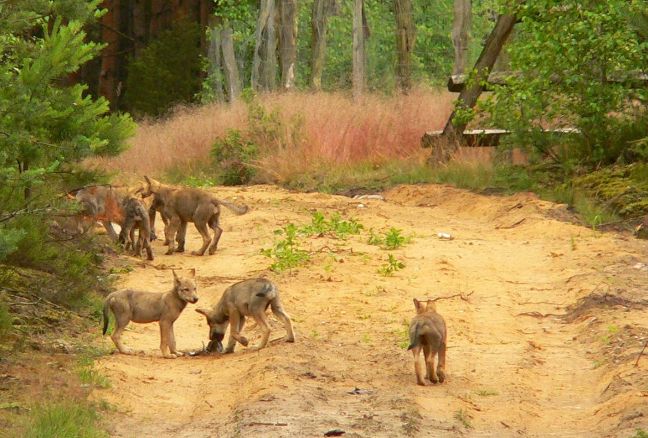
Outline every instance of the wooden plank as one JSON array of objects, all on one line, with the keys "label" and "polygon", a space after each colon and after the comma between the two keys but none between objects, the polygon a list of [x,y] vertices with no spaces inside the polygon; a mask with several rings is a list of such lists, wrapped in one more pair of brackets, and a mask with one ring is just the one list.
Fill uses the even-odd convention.
[{"label": "wooden plank", "polygon": [[[508,135],[512,132],[502,129],[474,129],[470,130],[464,130],[461,137],[462,142],[462,146],[471,147],[494,147],[498,145],[502,136]],[[427,131],[421,139],[421,146],[424,148],[432,147],[435,143],[435,141],[441,138],[443,134],[443,130]],[[548,134],[569,134],[580,133],[579,129],[569,127],[565,128],[550,129],[543,131]]]},{"label": "wooden plank", "polygon": [[[606,79],[606,83],[618,83],[623,84],[627,87],[633,89],[644,88],[648,86],[648,74],[642,72],[636,71],[634,72],[628,72],[612,74]],[[489,76],[487,81],[484,86],[483,91],[492,91],[494,85],[506,85],[506,79],[517,74],[514,72],[492,72]],[[450,92],[462,92],[465,87],[468,76],[460,73],[459,75],[452,75],[448,78],[447,87]],[[557,84],[561,81],[557,75],[551,78],[552,84]]]}]

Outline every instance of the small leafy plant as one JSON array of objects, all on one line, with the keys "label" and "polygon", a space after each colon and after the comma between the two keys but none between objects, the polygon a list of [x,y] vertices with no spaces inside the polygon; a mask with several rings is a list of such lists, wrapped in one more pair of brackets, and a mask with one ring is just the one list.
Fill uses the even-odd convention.
[{"label": "small leafy plant", "polygon": [[332,237],[344,239],[350,235],[357,235],[365,227],[355,219],[343,220],[338,212],[331,214],[329,219],[322,213],[318,211],[312,212],[311,224],[304,226],[299,231],[308,236],[330,234]]},{"label": "small leafy plant", "polygon": [[386,277],[391,276],[396,272],[404,268],[405,264],[397,259],[393,254],[389,254],[387,262],[382,266],[378,269],[378,273]]},{"label": "small leafy plant", "polygon": [[275,230],[274,234],[285,238],[275,241],[273,248],[261,249],[261,254],[274,260],[270,267],[274,272],[281,272],[288,269],[291,269],[306,263],[310,260],[310,256],[308,252],[298,247],[297,236],[298,229],[294,224],[290,223],[281,229]]},{"label": "small leafy plant", "polygon": [[400,248],[411,241],[411,237],[407,237],[402,234],[402,230],[394,227],[392,227],[387,231],[383,235],[377,234],[371,228],[368,243],[371,245],[381,246],[384,249],[392,250]]},{"label": "small leafy plant", "polygon": [[217,139],[212,147],[211,154],[214,165],[219,171],[223,184],[228,185],[238,185],[248,183],[255,174],[255,169],[249,165],[253,160],[257,158],[259,153],[257,145],[248,139],[238,130],[231,129],[226,132],[225,137]]}]

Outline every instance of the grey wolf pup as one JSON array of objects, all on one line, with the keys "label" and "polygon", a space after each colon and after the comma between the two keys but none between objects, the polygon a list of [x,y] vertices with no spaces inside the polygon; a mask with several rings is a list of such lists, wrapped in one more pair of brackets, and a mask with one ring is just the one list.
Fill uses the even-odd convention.
[{"label": "grey wolf pup", "polygon": [[246,317],[253,317],[262,331],[262,338],[257,348],[260,349],[266,347],[270,333],[270,329],[265,312],[269,306],[276,317],[283,322],[286,332],[285,342],[294,342],[295,338],[291,320],[282,307],[276,285],[267,279],[260,278],[245,280],[227,288],[218,303],[211,309],[197,308],[197,312],[203,314],[208,320],[210,342],[208,346],[208,351],[223,351],[222,341],[229,324],[230,330],[230,337],[225,353],[233,353],[237,341],[247,347],[248,341],[241,333],[243,329]]},{"label": "grey wolf pup", "polygon": [[[407,350],[412,350],[414,358],[415,371],[418,384],[424,386],[428,384],[423,377],[423,373],[419,358],[419,354],[423,349],[426,368],[426,378],[433,383],[444,382],[445,378],[445,369],[447,334],[446,325],[442,316],[436,312],[434,300],[421,301],[413,299],[417,314],[411,321],[409,329],[410,344]],[[434,360],[438,353],[438,368],[434,370]]]},{"label": "grey wolf pup", "polygon": [[[203,244],[200,250],[191,252],[195,255],[204,255],[206,249],[211,256],[216,250],[223,229],[219,228],[220,206],[224,206],[239,215],[246,213],[248,209],[247,206],[240,206],[214,198],[211,194],[195,188],[177,188],[163,184],[145,175],[146,187],[142,192],[142,196],[154,196],[153,205],[157,206],[158,211],[161,211],[162,217],[167,219],[168,223],[165,227],[165,243],[168,242],[167,255],[177,252],[184,252],[186,228],[188,222],[193,222],[196,228],[203,238]],[[212,229],[214,233],[212,238],[209,233],[208,228]],[[176,239],[179,247],[175,248]]]},{"label": "grey wolf pup", "polygon": [[[146,251],[148,260],[153,260],[153,255],[150,241],[151,231],[148,212],[144,204],[141,199],[133,196],[128,196],[123,200],[122,205],[125,217],[123,223],[119,236],[119,242],[124,244],[126,250],[132,248],[134,255],[140,258],[143,247]],[[139,232],[137,243],[134,242],[134,236],[136,228]]]},{"label": "grey wolf pup", "polygon": [[113,292],[107,296],[103,309],[103,334],[105,335],[108,327],[109,317],[109,309],[114,314],[116,321],[116,327],[111,337],[120,353],[127,354],[132,352],[121,343],[121,335],[130,321],[138,323],[147,323],[159,321],[161,340],[160,348],[164,358],[175,358],[182,355],[176,348],[173,325],[188,303],[195,303],[199,300],[196,294],[195,269],[190,269],[190,277],[179,277],[173,270],[174,286],[170,291],[163,293],[137,291],[129,289]]}]

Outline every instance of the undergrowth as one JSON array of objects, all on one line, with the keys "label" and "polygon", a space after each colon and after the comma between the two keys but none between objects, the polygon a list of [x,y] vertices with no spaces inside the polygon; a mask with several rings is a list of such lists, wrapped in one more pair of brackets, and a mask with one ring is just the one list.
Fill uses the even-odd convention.
[{"label": "undergrowth", "polygon": [[77,438],[101,438],[109,436],[98,427],[99,418],[98,413],[94,407],[88,403],[80,403],[77,401],[68,400],[52,403],[44,403],[34,408],[30,414],[24,436],[26,438],[49,438],[54,437]]}]

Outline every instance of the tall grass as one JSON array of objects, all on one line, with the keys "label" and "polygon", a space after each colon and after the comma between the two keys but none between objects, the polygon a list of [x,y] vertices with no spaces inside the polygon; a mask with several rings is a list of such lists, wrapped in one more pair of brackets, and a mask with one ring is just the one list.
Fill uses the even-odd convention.
[{"label": "tall grass", "polygon": [[[368,95],[360,102],[355,102],[347,95],[340,93],[291,93],[262,95],[259,99],[262,105],[271,111],[277,109],[284,124],[293,126],[295,120],[299,120],[301,138],[287,147],[266,153],[260,165],[268,170],[268,174],[277,179],[287,179],[290,175],[316,168],[324,164],[341,166],[367,162],[378,163],[411,156],[419,150],[421,136],[426,131],[441,128],[452,110],[452,94],[428,88],[419,88],[406,95]],[[166,119],[141,121],[130,149],[118,157],[93,159],[90,164],[112,171],[161,176],[171,170],[182,168],[188,175],[204,168],[200,163],[208,162],[210,149],[217,138],[224,136],[229,129],[247,130],[247,108],[242,102],[234,105],[216,104],[190,108],[179,108]]]},{"label": "tall grass", "polygon": [[77,438],[100,438],[109,436],[97,427],[98,415],[92,406],[86,404],[70,401],[63,401],[61,402],[44,404],[37,407],[31,413],[24,437],[27,438],[49,438],[54,437]]}]

